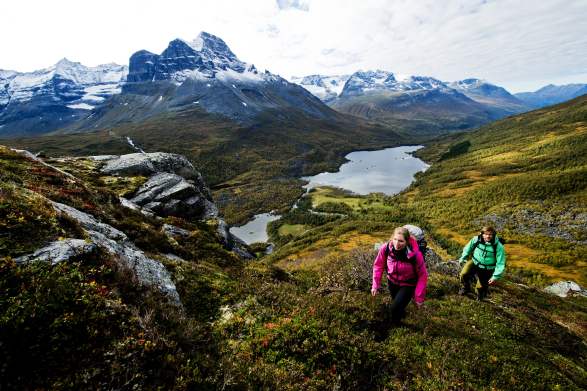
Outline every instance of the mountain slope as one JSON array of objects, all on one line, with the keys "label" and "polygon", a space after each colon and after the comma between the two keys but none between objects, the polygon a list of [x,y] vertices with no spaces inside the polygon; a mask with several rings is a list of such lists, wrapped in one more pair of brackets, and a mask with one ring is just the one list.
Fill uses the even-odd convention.
[{"label": "mountain slope", "polygon": [[[0,199],[3,227],[11,234],[0,260],[0,351],[5,372],[0,381],[2,389],[152,389],[333,389],[488,389],[528,390],[547,387],[576,390],[584,389],[587,352],[585,343],[586,299],[580,296],[565,300],[511,282],[492,289],[490,300],[480,303],[456,295],[457,279],[433,268],[429,258],[430,274],[426,305],[419,310],[409,306],[404,326],[384,332],[388,298],[383,293],[373,299],[368,290],[373,256],[372,242],[367,241],[361,249],[350,252],[357,230],[373,229],[372,222],[339,220],[305,236],[307,250],[333,248],[334,252],[312,268],[295,261],[278,266],[275,258],[245,262],[221,248],[211,226],[178,218],[154,219],[119,205],[117,196],[140,186],[140,177],[131,180],[96,173],[94,161],[67,158],[51,161],[76,177],[72,177],[0,146]],[[84,229],[74,220],[51,212],[46,199],[75,206],[126,233],[146,253],[166,266],[185,309],[170,305],[154,290],[138,284],[129,270],[117,267],[114,259],[102,252],[91,253],[52,265],[48,262],[18,263],[12,258],[33,250],[47,240],[84,236]],[[401,224],[401,216],[379,214],[378,231],[371,230],[373,240],[388,237],[390,227]],[[160,230],[168,223],[184,228],[172,240]],[[183,261],[168,254],[181,254]]]},{"label": "mountain slope", "polygon": [[582,95],[587,94],[587,84],[569,84],[560,86],[552,85],[548,85],[534,92],[528,92],[516,93],[515,96],[519,99],[523,101],[528,105],[534,108],[539,108],[552,105],[566,101]]},{"label": "mountain slope", "polygon": [[431,225],[439,228],[439,232],[456,251],[484,222],[494,225],[512,244],[508,249],[510,264],[551,278],[571,276],[583,284],[587,284],[587,269],[584,264],[587,257],[587,200],[586,196],[587,180],[587,97],[581,97],[566,103],[495,122],[475,132],[442,141],[421,152],[424,158],[435,163],[403,196],[402,200],[416,208]]},{"label": "mountain slope", "polygon": [[397,80],[393,74],[385,71],[357,72],[348,79],[340,95],[331,105],[335,110],[386,123],[390,123],[395,120],[413,120],[418,122],[419,126],[416,135],[429,135],[456,129],[463,129],[473,127],[489,121],[491,116],[486,107],[449,87],[439,80],[427,77],[413,76],[406,80]]},{"label": "mountain slope", "polygon": [[524,102],[513,95],[503,88],[478,79],[467,79],[447,84],[453,88],[479,103],[483,104],[488,107],[494,118],[501,118],[506,116],[523,112],[529,111],[531,107]]}]

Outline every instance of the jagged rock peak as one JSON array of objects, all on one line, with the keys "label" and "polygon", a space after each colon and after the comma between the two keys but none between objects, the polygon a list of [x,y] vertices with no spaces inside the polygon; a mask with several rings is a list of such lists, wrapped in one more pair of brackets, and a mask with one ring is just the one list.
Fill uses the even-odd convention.
[{"label": "jagged rock peak", "polygon": [[129,75],[127,81],[132,82],[158,81],[171,80],[180,83],[187,78],[213,78],[217,72],[226,71],[233,71],[241,74],[245,72],[257,74],[257,70],[241,61],[236,56],[222,39],[206,32],[201,32],[193,41],[189,42],[179,38],[172,40],[164,51],[159,55],[143,50],[137,52],[132,55],[129,62]]}]

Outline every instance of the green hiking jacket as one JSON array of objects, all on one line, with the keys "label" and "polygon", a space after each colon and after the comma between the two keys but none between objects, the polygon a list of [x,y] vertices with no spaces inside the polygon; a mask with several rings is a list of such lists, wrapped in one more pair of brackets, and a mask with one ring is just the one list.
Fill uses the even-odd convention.
[{"label": "green hiking jacket", "polygon": [[[506,262],[506,256],[504,246],[499,241],[497,235],[494,240],[497,242],[496,251],[496,256],[492,253],[494,252],[492,244],[490,243],[481,242],[476,246],[472,255],[474,263],[479,266],[490,270],[494,270],[492,277],[493,280],[497,280],[501,278],[505,270]],[[471,239],[464,248],[459,261],[464,262],[471,254],[471,252],[475,244],[479,240],[477,236]]]}]

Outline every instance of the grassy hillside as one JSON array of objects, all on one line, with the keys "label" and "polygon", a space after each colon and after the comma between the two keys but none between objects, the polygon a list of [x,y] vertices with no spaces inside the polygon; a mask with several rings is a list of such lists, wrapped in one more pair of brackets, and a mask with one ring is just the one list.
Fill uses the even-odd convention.
[{"label": "grassy hillside", "polygon": [[[542,286],[553,281],[569,278],[587,286],[587,158],[587,98],[583,97],[562,105],[521,115],[493,123],[474,132],[448,136],[434,141],[426,148],[416,153],[433,165],[424,173],[418,174],[415,183],[400,195],[393,197],[373,195],[366,197],[355,196],[332,190],[322,189],[310,194],[315,211],[324,203],[328,211],[347,213],[348,226],[357,225],[351,231],[353,235],[372,234],[371,230],[390,216],[397,216],[398,221],[417,223],[426,228],[446,258],[457,258],[463,246],[485,224],[493,225],[507,241],[508,269],[523,278],[525,282]],[[282,258],[303,250],[304,254],[308,253],[305,236],[299,237],[300,230],[288,236],[280,224],[305,224],[319,232],[322,221],[305,220],[297,214],[274,224],[274,241],[289,244],[274,256]],[[313,233],[314,237],[329,237],[328,233]],[[388,233],[393,227],[386,225]],[[328,253],[322,248],[321,254]]]},{"label": "grassy hillside", "polygon": [[[125,180],[97,175],[87,160],[60,162],[60,166],[77,176],[76,180],[4,148],[0,148],[0,233],[0,364],[2,389],[240,389],[331,390],[404,389],[427,390],[466,389],[524,390],[531,389],[585,389],[587,375],[587,298],[577,297],[564,300],[509,281],[494,289],[488,301],[481,303],[456,295],[457,279],[431,270],[427,303],[419,312],[411,305],[405,326],[384,331],[389,298],[383,293],[373,299],[369,293],[373,242],[386,239],[392,227],[407,221],[423,222],[423,214],[411,207],[397,208],[397,199],[375,195],[359,197],[335,190],[318,190],[300,204],[300,212],[290,214],[285,224],[306,226],[302,229],[284,229],[289,239],[275,255],[246,263],[221,248],[212,226],[175,219],[157,220],[119,206],[118,197],[141,183],[141,177]],[[52,212],[47,199],[72,205],[125,232],[140,249],[164,263],[178,289],[184,312],[168,306],[157,293],[141,287],[104,251],[53,266],[46,264],[17,265],[13,259],[59,237],[84,237],[76,223]],[[165,221],[189,230],[189,237],[172,241],[160,232]],[[315,207],[333,215],[317,215],[306,212],[315,200]],[[163,254],[180,254],[184,261],[170,259]]]},{"label": "grassy hillside", "polygon": [[431,168],[407,191],[399,199],[411,208],[418,210],[429,225],[437,228],[439,235],[454,252],[484,223],[494,224],[507,240],[510,264],[541,273],[554,278],[578,278],[585,286],[587,279],[587,97],[582,97],[558,106],[536,111],[493,123],[477,131],[441,142],[421,152],[421,156],[433,163]]}]

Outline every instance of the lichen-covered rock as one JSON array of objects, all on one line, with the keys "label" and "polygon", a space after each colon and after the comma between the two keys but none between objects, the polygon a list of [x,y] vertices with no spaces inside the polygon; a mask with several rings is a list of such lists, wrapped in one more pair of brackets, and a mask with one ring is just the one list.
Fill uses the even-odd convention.
[{"label": "lichen-covered rock", "polygon": [[95,160],[100,161],[105,161],[105,165],[101,168],[101,172],[111,175],[134,176],[139,175],[147,177],[157,173],[164,172],[173,173],[188,179],[194,180],[203,183],[201,175],[195,169],[191,163],[182,155],[167,153],[158,152],[154,153],[135,153],[112,157],[109,159],[101,159],[101,156],[91,157]]},{"label": "lichen-covered rock", "polygon": [[206,205],[206,192],[192,184],[182,177],[178,175],[170,173],[159,173],[154,175],[136,191],[135,195],[130,201],[160,216],[173,216],[191,218],[201,218],[205,215]]},{"label": "lichen-covered rock", "polygon": [[191,234],[190,233],[189,231],[173,225],[169,224],[164,224],[162,227],[162,231],[169,237],[173,238],[182,237],[187,237]]},{"label": "lichen-covered rock", "polygon": [[93,252],[97,248],[95,244],[81,239],[67,239],[53,242],[46,246],[35,251],[34,253],[14,259],[16,263],[23,263],[40,261],[49,262],[54,265],[61,262],[66,261],[72,258]]},{"label": "lichen-covered rock", "polygon": [[146,256],[141,250],[137,249],[124,233],[109,225],[97,221],[94,217],[69,206],[60,203],[52,202],[54,209],[59,213],[65,214],[70,218],[78,222],[85,231],[94,245],[103,249],[109,253],[125,267],[133,272],[140,284],[157,289],[167,296],[171,303],[181,306],[181,302],[178,293],[169,273],[161,263]]}]

